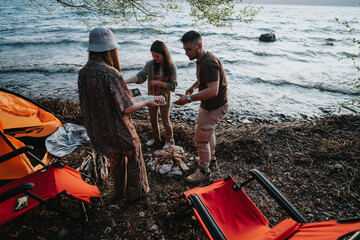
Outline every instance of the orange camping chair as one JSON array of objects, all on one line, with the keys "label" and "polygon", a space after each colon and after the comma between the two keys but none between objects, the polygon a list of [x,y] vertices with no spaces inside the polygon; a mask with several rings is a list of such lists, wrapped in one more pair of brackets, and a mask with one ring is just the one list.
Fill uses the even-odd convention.
[{"label": "orange camping chair", "polygon": [[[360,239],[360,218],[340,221],[329,221],[310,223],[298,212],[280,192],[259,170],[250,170],[251,178],[239,186],[231,177],[215,181],[208,186],[193,188],[181,194],[191,204],[195,215],[209,239],[227,239],[231,240],[235,239],[254,240],[282,240],[286,239],[297,240],[311,239],[322,240],[336,240],[345,235],[353,234],[352,239]],[[272,228],[267,219],[245,193],[243,187],[254,180],[257,180],[271,196],[275,199],[291,218],[282,221]]]},{"label": "orange camping chair", "polygon": [[81,177],[88,178],[72,168],[59,164],[55,164],[60,166],[48,165],[44,170],[35,172],[13,181],[5,185],[0,188],[0,226],[12,220],[17,217],[26,213],[40,204],[45,204],[46,207],[49,207],[63,214],[67,217],[76,221],[79,220],[63,210],[61,206],[54,204],[54,199],[60,194],[67,194],[73,198],[81,201],[85,216],[84,220],[87,221],[86,208],[84,203],[93,204],[90,198],[101,198],[97,185],[91,185],[84,181]]},{"label": "orange camping chair", "polygon": [[[61,122],[52,114],[39,105],[24,97],[12,92],[0,88],[0,185],[34,172],[49,164],[52,156],[46,151],[45,144],[45,138],[62,126]],[[12,159],[3,160],[2,156],[14,151],[22,151],[18,149],[23,149],[26,145],[34,145],[35,149],[27,146],[21,154],[15,154]]]}]

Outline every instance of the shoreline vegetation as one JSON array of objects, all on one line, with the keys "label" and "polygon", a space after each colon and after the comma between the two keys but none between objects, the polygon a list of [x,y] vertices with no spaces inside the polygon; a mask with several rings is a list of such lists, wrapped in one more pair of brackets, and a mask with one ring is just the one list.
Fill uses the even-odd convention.
[{"label": "shoreline vegetation", "polygon": [[[360,115],[339,115],[316,118],[306,121],[291,121],[255,120],[241,122],[229,116],[219,124],[216,131],[217,139],[216,156],[218,160],[219,169],[214,172],[214,180],[231,175],[239,184],[249,177],[248,170],[256,168],[263,172],[297,209],[304,216],[311,222],[359,217],[360,201]],[[196,114],[189,119],[180,117],[176,119],[172,116],[175,143],[184,149],[186,158],[184,162],[191,168],[181,176],[170,177],[148,170],[148,174],[151,191],[147,198],[137,203],[126,204],[113,198],[113,185],[111,177],[99,186],[103,199],[103,207],[89,210],[89,221],[86,227],[69,220],[64,221],[63,217],[51,211],[44,211],[45,207],[41,207],[2,227],[0,234],[0,239],[171,239],[206,239],[206,235],[191,213],[185,213],[189,208],[183,200],[171,200],[167,198],[199,185],[186,183],[184,179],[196,166],[197,153],[193,142]],[[273,225],[287,216],[266,193],[255,184],[251,184],[246,191]],[[78,103],[56,100],[38,99],[36,101],[58,116],[65,123],[83,124]],[[147,148],[145,143],[150,136],[151,127],[146,110],[132,115],[136,128],[142,143],[144,159],[146,163],[153,157],[154,148]],[[80,146],[72,153],[58,160],[74,168],[79,166],[86,156],[86,150],[91,150],[92,146]],[[68,203],[75,211],[80,211],[77,202]]]}]

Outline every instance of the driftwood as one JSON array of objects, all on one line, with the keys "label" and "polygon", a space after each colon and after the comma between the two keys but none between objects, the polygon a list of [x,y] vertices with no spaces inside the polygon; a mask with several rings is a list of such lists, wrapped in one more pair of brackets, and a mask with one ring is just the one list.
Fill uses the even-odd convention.
[{"label": "driftwood", "polygon": [[107,179],[109,175],[109,171],[110,163],[107,157],[97,155],[95,151],[90,152],[86,151],[88,155],[77,169],[79,171],[86,175],[90,176],[93,180],[94,179],[97,184],[101,184]]}]

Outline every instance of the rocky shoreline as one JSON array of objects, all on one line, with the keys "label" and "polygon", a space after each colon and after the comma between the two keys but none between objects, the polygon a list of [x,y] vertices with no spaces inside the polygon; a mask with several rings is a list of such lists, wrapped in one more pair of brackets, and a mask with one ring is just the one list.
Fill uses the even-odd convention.
[{"label": "rocky shoreline", "polygon": [[[229,175],[239,182],[243,182],[249,177],[248,171],[255,168],[261,170],[283,193],[310,222],[347,218],[359,217],[360,203],[360,116],[353,115],[333,116],[301,121],[282,121],[234,117],[230,114],[217,127],[217,156],[219,168],[214,174],[213,179],[219,179]],[[91,209],[87,228],[71,221],[64,221],[63,217],[40,208],[3,227],[0,235],[1,239],[87,239],[205,239],[206,237],[198,222],[189,214],[184,214],[189,207],[182,201],[169,200],[168,197],[197,186],[185,182],[184,177],[193,171],[196,166],[197,153],[192,140],[194,132],[196,115],[180,109],[171,116],[176,144],[184,149],[186,153],[185,163],[189,166],[190,170],[181,176],[168,177],[148,170],[148,174],[151,191],[146,199],[135,204],[128,205],[113,198],[112,180],[110,178],[99,187],[104,199],[103,207]],[[60,117],[63,123],[82,124],[82,117],[77,103],[67,101],[39,99],[37,101]],[[251,185],[246,191],[272,223],[276,223],[287,216],[265,192],[259,192],[259,186]],[[132,115],[143,146],[144,162],[149,162],[154,156],[154,148],[147,148],[144,143],[148,140],[150,133],[150,124],[145,110]],[[75,168],[81,163],[91,146],[81,146],[71,154],[60,159],[60,161]],[[77,205],[73,202],[75,210]]]}]

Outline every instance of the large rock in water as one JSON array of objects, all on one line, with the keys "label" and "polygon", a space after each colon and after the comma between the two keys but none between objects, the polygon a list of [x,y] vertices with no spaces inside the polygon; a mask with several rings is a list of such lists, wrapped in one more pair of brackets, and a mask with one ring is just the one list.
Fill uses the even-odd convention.
[{"label": "large rock in water", "polygon": [[275,38],[275,34],[271,33],[264,33],[266,34],[261,34],[260,38],[259,36],[259,41],[266,42],[274,42],[276,37]]}]

